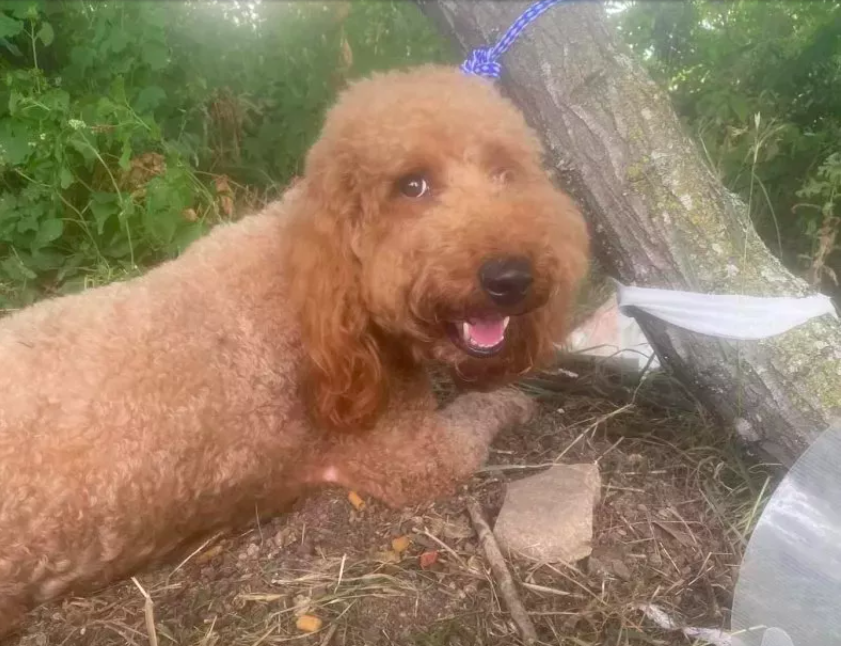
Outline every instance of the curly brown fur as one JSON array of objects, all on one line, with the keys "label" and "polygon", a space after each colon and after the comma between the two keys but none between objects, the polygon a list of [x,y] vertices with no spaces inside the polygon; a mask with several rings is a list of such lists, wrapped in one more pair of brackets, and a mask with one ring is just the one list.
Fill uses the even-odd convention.
[{"label": "curly brown fur", "polygon": [[[328,115],[322,135],[309,154],[301,183],[262,213],[219,227],[180,257],[135,280],[41,303],[0,321],[0,631],[10,629],[28,607],[63,595],[89,592],[169,556],[212,531],[248,522],[257,507],[261,515],[277,514],[308,488],[329,483],[356,488],[396,506],[444,495],[481,463],[496,432],[528,418],[532,404],[517,391],[478,392],[516,377],[552,355],[552,342],[562,338],[567,308],[587,263],[588,245],[584,223],[566,196],[554,188],[541,168],[539,143],[516,109],[487,82],[449,69],[427,67],[376,76],[352,86]],[[512,256],[529,260],[533,280],[516,304],[498,305],[476,276],[486,259]],[[476,388],[438,410],[424,369],[433,363],[447,365],[462,382]],[[490,334],[505,333],[488,357],[475,357],[470,334]],[[404,194],[419,177],[430,190],[412,198]]]}]

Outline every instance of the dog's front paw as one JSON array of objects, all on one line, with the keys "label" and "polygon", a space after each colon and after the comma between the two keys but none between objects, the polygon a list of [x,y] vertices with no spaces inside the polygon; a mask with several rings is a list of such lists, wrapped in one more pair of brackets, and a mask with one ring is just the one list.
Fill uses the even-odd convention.
[{"label": "dog's front paw", "polygon": [[506,388],[489,394],[492,396],[497,397],[502,405],[503,416],[503,422],[507,425],[514,426],[527,424],[535,418],[537,414],[538,408],[536,401],[521,391],[511,388]]},{"label": "dog's front paw", "polygon": [[513,388],[504,388],[489,392],[473,392],[462,395],[456,400],[466,416],[476,420],[485,419],[490,425],[490,429],[494,434],[503,428],[526,424],[537,414],[537,404],[533,399],[522,392]]}]

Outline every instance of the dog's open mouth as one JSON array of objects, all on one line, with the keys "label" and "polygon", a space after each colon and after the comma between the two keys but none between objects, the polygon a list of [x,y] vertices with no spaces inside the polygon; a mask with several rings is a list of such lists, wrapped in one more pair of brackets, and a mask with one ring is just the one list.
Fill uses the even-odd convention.
[{"label": "dog's open mouth", "polygon": [[451,333],[457,345],[470,355],[478,357],[488,357],[499,353],[504,347],[510,317],[488,316],[489,317],[475,318],[451,323]]}]

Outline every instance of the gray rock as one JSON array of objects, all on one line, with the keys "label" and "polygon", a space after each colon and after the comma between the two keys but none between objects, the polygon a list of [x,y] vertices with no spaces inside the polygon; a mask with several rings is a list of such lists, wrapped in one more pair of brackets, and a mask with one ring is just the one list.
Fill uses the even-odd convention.
[{"label": "gray rock", "polygon": [[572,563],[588,556],[592,552],[593,509],[600,496],[601,481],[597,464],[579,464],[554,466],[545,471],[509,484],[504,503],[495,523],[494,534],[502,550],[541,562],[558,563]]}]

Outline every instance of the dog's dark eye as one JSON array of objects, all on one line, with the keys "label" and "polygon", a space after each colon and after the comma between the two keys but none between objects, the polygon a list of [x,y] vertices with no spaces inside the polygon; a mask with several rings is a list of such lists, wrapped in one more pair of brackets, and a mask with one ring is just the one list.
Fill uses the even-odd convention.
[{"label": "dog's dark eye", "polygon": [[398,188],[404,196],[415,199],[422,197],[428,194],[430,188],[426,179],[421,175],[409,175],[398,180]]}]

